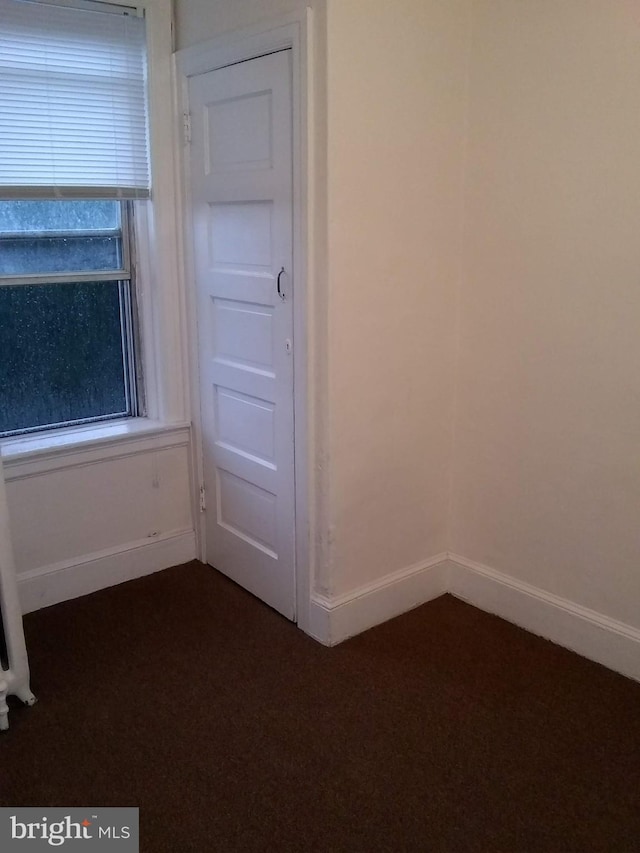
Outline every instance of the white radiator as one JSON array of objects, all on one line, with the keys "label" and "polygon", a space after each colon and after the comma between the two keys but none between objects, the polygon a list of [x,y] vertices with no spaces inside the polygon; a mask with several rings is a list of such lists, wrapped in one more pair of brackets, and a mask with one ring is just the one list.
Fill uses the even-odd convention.
[{"label": "white radiator", "polygon": [[30,689],[28,660],[25,643],[21,610],[18,596],[15,566],[9,528],[9,518],[4,477],[0,460],[0,731],[8,729],[8,708],[6,700],[7,695],[15,695],[27,705],[32,705],[36,700]]}]

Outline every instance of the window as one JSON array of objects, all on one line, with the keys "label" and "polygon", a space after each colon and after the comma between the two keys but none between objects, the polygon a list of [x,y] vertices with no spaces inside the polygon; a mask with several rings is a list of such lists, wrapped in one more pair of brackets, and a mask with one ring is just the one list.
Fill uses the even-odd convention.
[{"label": "window", "polygon": [[132,271],[134,201],[150,196],[146,95],[146,62],[144,21],[134,9],[79,0],[0,0],[0,317],[0,436],[94,421],[143,414],[137,341],[135,280]]},{"label": "window", "polygon": [[129,206],[119,201],[28,201],[0,201],[0,435],[139,414],[134,318],[136,314],[129,256]]}]

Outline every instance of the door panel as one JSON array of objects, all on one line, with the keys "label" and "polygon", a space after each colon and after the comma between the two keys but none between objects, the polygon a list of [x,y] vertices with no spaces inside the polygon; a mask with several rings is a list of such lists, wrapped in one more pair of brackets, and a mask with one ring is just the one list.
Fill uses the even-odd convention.
[{"label": "door panel", "polygon": [[[207,504],[204,534],[207,561],[291,619],[295,616],[294,470],[292,260],[292,196],[290,51],[284,51],[190,78],[189,91],[192,125],[191,168],[198,319],[204,469]],[[278,273],[285,268],[280,280],[287,298],[283,302],[277,291]]]}]

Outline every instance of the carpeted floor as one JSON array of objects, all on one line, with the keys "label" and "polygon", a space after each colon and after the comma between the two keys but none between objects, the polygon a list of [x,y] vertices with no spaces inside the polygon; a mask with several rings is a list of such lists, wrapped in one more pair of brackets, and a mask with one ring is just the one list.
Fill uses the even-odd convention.
[{"label": "carpeted floor", "polygon": [[34,690],[40,699],[35,708],[12,707],[9,732],[0,739],[0,805],[139,806],[144,853],[260,851],[451,851],[575,853],[640,851],[640,685],[447,596],[330,650],[322,647],[236,586],[203,565],[192,563],[32,614],[25,619]]}]

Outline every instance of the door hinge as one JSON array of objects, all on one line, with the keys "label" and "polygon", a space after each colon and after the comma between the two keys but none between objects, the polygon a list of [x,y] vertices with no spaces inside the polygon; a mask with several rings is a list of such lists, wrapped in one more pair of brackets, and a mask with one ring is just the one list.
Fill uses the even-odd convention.
[{"label": "door hinge", "polygon": [[191,143],[191,114],[188,112],[183,112],[183,136],[184,144],[186,145]]},{"label": "door hinge", "polygon": [[205,512],[206,508],[206,497],[205,486],[201,484],[200,489],[200,501],[199,499],[200,511],[201,513]]}]

